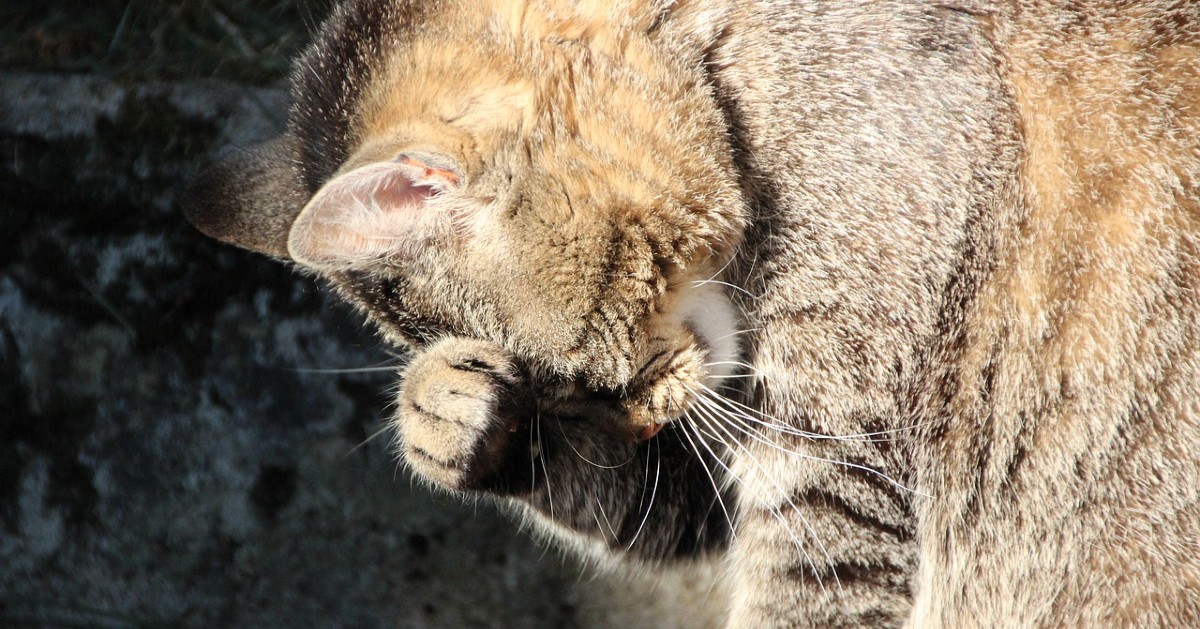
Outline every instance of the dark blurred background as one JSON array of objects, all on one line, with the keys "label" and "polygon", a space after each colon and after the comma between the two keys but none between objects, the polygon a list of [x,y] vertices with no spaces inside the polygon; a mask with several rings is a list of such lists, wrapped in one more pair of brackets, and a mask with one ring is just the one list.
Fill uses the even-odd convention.
[{"label": "dark blurred background", "polygon": [[235,146],[262,141],[281,129],[289,101],[284,77],[290,60],[330,8],[327,0],[153,2],[5,0],[0,6],[0,627],[617,626],[694,626],[701,621],[679,610],[656,622],[630,619],[674,597],[641,584],[601,577],[537,545],[485,504],[467,506],[417,487],[387,452],[388,434],[380,435],[401,358],[380,347],[358,317],[335,302],[318,284],[274,261],[205,239],[185,222],[177,206],[187,180]]}]

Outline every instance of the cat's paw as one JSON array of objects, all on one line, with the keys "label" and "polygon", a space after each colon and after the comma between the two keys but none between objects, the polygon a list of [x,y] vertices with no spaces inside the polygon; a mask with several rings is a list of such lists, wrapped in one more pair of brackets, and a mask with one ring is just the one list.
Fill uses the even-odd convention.
[{"label": "cat's paw", "polygon": [[519,416],[524,388],[523,378],[509,354],[494,344],[451,337],[434,344],[416,357],[404,373],[396,420],[401,454],[412,470],[419,476],[445,488],[459,490],[480,488],[504,461],[512,436],[520,427]]}]

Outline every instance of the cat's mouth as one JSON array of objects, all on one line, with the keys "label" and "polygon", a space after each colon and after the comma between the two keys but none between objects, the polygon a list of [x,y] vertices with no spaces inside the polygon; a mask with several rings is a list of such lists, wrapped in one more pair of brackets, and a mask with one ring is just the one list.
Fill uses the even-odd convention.
[{"label": "cat's mouth", "polygon": [[676,300],[666,316],[656,322],[637,359],[629,361],[640,366],[620,385],[597,385],[585,376],[556,373],[552,366],[534,361],[526,363],[538,405],[543,411],[565,417],[590,418],[615,438],[626,441],[645,441],[653,438],[667,426],[695,412],[702,413],[701,403],[716,396],[740,368],[742,353],[738,337],[740,321],[733,304],[720,288],[710,284],[692,288]]}]

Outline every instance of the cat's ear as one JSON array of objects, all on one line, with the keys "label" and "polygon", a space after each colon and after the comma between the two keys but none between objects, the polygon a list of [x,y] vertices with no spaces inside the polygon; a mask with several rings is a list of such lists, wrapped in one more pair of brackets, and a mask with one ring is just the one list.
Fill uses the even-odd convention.
[{"label": "cat's ear", "polygon": [[390,255],[413,255],[439,227],[448,224],[441,212],[429,208],[431,198],[459,188],[464,184],[462,169],[449,157],[427,153],[404,153],[393,160],[372,163],[338,175],[322,187],[303,209],[292,226],[288,242],[289,253],[295,261],[319,270],[340,270],[365,265]]},{"label": "cat's ear", "polygon": [[294,136],[285,133],[276,139],[233,154],[204,171],[189,187],[182,200],[185,216],[195,227],[208,236],[248,249],[281,258],[287,258],[287,238],[293,222],[310,197],[297,167],[298,143]]}]

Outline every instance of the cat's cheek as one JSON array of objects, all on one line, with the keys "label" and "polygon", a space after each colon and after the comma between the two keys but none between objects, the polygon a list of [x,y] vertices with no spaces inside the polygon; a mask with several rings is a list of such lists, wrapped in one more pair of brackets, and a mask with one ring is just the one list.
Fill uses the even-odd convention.
[{"label": "cat's cheek", "polygon": [[742,330],[741,320],[733,303],[719,284],[700,282],[684,295],[677,307],[676,314],[682,325],[692,331],[697,340],[704,348],[705,352],[703,384],[710,388],[716,388],[739,369],[743,354],[739,337]]},{"label": "cat's cheek", "polygon": [[650,347],[649,352],[654,358],[640,370],[648,376],[634,387],[637,392],[625,399],[623,418],[616,432],[644,441],[653,438],[665,425],[683,417],[725,383],[742,365],[742,352],[737,338],[740,321],[734,306],[721,288],[714,284],[699,283],[681,294],[663,328],[652,336],[660,340],[660,344]]}]

